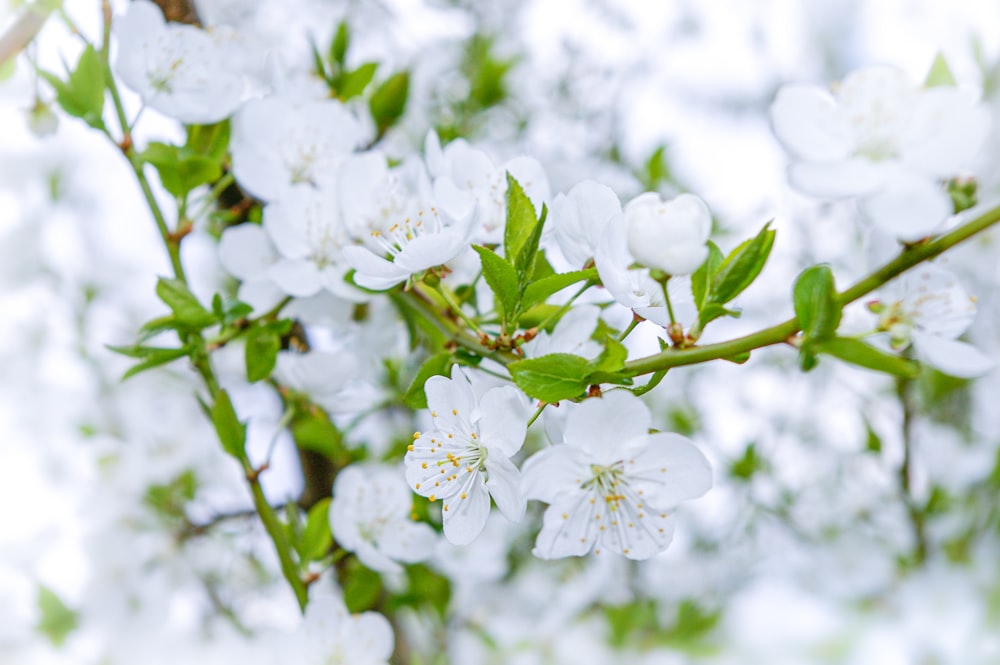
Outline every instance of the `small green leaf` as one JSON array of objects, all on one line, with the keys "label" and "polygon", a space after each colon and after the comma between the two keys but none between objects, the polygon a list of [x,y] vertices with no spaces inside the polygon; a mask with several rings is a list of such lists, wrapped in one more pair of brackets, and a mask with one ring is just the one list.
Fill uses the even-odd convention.
[{"label": "small green leaf", "polygon": [[193,153],[207,158],[220,165],[225,160],[231,135],[231,126],[228,119],[217,123],[205,125],[191,125],[187,127],[187,141],[185,147]]},{"label": "small green leaf", "polygon": [[373,79],[379,64],[380,63],[370,62],[361,65],[356,69],[343,75],[340,81],[340,88],[338,92],[339,99],[346,101],[354,97],[361,95]]},{"label": "small green leaf", "polygon": [[330,46],[329,53],[330,61],[343,67],[348,49],[350,44],[350,30],[346,21],[342,20],[338,25]]},{"label": "small green leaf", "polygon": [[255,325],[246,332],[245,357],[247,377],[250,384],[269,377],[274,369],[281,346],[281,336],[273,326],[265,325]]},{"label": "small green leaf", "polygon": [[329,511],[331,500],[328,496],[316,503],[309,511],[305,528],[302,533],[298,550],[302,561],[316,561],[325,557],[329,550],[333,541],[329,519]]},{"label": "small green leaf", "polygon": [[730,467],[730,475],[735,478],[745,481],[750,480],[754,474],[765,467],[765,460],[756,452],[756,443],[751,443],[746,446],[743,456],[738,460],[732,463]]},{"label": "small green leaf", "polygon": [[924,88],[941,87],[955,87],[957,83],[943,55],[939,52],[935,57],[924,83]]},{"label": "small green leaf", "polygon": [[741,311],[736,309],[730,309],[717,303],[709,302],[702,309],[699,313],[699,325],[702,329],[712,321],[723,316],[729,316],[738,319],[741,315]]},{"label": "small green leaf", "polygon": [[152,165],[157,171],[164,188],[175,197],[182,198],[197,187],[217,180],[222,176],[221,162],[208,156],[196,153],[188,149],[153,141],[141,155],[142,160]]},{"label": "small green leaf", "polygon": [[586,359],[572,354],[558,353],[531,359],[520,360],[509,364],[508,368],[516,385],[532,398],[549,403],[581,396],[588,386],[587,377],[592,371],[591,363]]},{"label": "small green leaf", "polygon": [[626,347],[616,339],[612,337],[608,337],[605,341],[605,345],[600,355],[596,359],[591,362],[592,371],[597,372],[601,372],[614,373],[624,368],[628,353]]},{"label": "small green leaf", "polygon": [[206,309],[200,303],[183,282],[176,279],[161,278],[157,281],[156,292],[158,296],[173,312],[179,324],[190,329],[200,330],[215,323],[215,317]]},{"label": "small green leaf", "polygon": [[407,606],[417,608],[431,606],[442,618],[446,614],[451,596],[451,585],[447,577],[435,572],[426,566],[420,564],[406,565],[406,573],[409,583],[404,594],[394,594],[392,601],[394,606]]},{"label": "small green leaf", "polygon": [[530,200],[518,182],[507,172],[506,213],[506,222],[504,236],[504,252],[507,260],[516,266],[522,265],[521,255],[525,252],[528,244],[538,223],[535,210]]},{"label": "small green leaf", "polygon": [[722,262],[711,283],[710,302],[721,304],[730,302],[753,282],[764,267],[774,243],[775,231],[769,229],[769,221],[755,237],[740,244]]},{"label": "small green leaf", "polygon": [[246,461],[247,457],[245,451],[246,427],[239,420],[228,394],[225,390],[219,390],[211,410],[211,418],[223,448],[230,455],[241,461]]},{"label": "small green leaf", "polygon": [[124,381],[131,377],[147,370],[167,364],[182,357],[186,357],[189,352],[187,348],[162,348],[144,347],[142,361],[128,369],[123,375],[121,380]]},{"label": "small green leaf", "polygon": [[427,359],[421,366],[413,380],[403,396],[403,401],[406,406],[412,409],[427,409],[427,404],[424,386],[427,380],[433,376],[448,376],[454,358],[450,352],[443,352],[434,355]]},{"label": "small green leaf", "polygon": [[78,627],[78,614],[67,607],[55,592],[44,586],[39,585],[38,589],[37,602],[40,618],[36,628],[49,639],[54,646],[61,647],[70,633]]},{"label": "small green leaf", "polygon": [[548,297],[561,290],[576,283],[587,280],[596,281],[598,277],[596,269],[589,269],[549,275],[532,282],[525,288],[521,301],[522,308],[526,309],[545,301]]},{"label": "small green leaf", "polygon": [[409,84],[409,72],[403,71],[395,74],[380,85],[371,96],[369,103],[369,107],[379,133],[382,134],[399,120],[405,111],[408,96]]},{"label": "small green leaf", "polygon": [[484,278],[495,296],[496,302],[501,308],[500,314],[505,323],[515,325],[518,312],[521,293],[519,287],[518,276],[513,266],[505,259],[489,249],[479,246],[472,247],[480,256]]},{"label": "small green leaf", "polygon": [[40,75],[56,90],[56,100],[66,113],[74,117],[81,118],[94,128],[101,129],[105,127],[102,116],[105,97],[105,68],[102,59],[92,46],[88,45],[82,52],[75,69],[69,75],[65,83],[49,72],[39,71]]},{"label": "small green leaf", "polygon": [[868,369],[886,373],[903,378],[911,379],[917,377],[920,372],[920,366],[915,362],[891,353],[879,349],[857,339],[840,337],[834,337],[816,343],[814,347],[816,351],[834,356],[843,361]]},{"label": "small green leaf", "polygon": [[797,279],[793,288],[793,299],[796,316],[807,342],[818,341],[833,335],[840,323],[842,310],[839,304],[832,271],[828,265],[815,265],[803,271]]},{"label": "small green leaf", "polygon": [[342,435],[323,410],[315,407],[297,413],[290,425],[290,430],[297,446],[303,449],[312,451],[325,456],[332,460],[346,460],[346,451],[342,444]]},{"label": "small green leaf", "polygon": [[696,305],[700,311],[707,304],[710,293],[710,285],[724,259],[724,255],[715,243],[709,240],[707,244],[709,251],[709,256],[699,269],[692,274],[692,292]]}]

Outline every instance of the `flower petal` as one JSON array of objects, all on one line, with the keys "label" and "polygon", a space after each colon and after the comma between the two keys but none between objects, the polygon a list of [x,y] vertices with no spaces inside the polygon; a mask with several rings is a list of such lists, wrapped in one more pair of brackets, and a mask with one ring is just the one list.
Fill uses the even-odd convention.
[{"label": "flower petal", "polygon": [[948,375],[961,378],[973,378],[981,376],[991,371],[995,367],[995,362],[975,347],[964,342],[947,339],[918,331],[914,331],[912,339],[913,346],[918,359]]},{"label": "flower petal", "polygon": [[486,460],[485,464],[488,476],[486,487],[501,513],[509,520],[513,522],[518,522],[523,519],[526,508],[526,499],[521,492],[520,483],[520,472],[517,468],[508,458],[491,454]]},{"label": "flower petal", "polygon": [[482,441],[489,449],[491,454],[497,452],[508,458],[516,453],[522,446],[526,436],[528,416],[525,401],[520,392],[512,386],[504,386],[488,390],[479,401],[480,418],[478,422],[479,432]]},{"label": "flower petal", "polygon": [[880,228],[904,241],[915,241],[932,234],[939,229],[952,212],[951,200],[942,187],[929,178],[908,171],[895,170],[888,178],[882,189],[863,199],[860,204],[867,217]]},{"label": "flower petal", "polygon": [[599,533],[597,521],[593,518],[596,504],[591,493],[582,491],[574,491],[563,495],[547,509],[543,517],[543,525],[531,554],[539,558],[550,559],[585,555],[590,551],[597,539]]},{"label": "flower petal", "polygon": [[453,365],[451,377],[433,376],[426,381],[424,387],[427,403],[436,427],[445,432],[471,434],[473,418],[476,407],[475,395],[469,380],[458,365]]},{"label": "flower petal", "polygon": [[701,451],[683,436],[671,432],[648,435],[646,444],[640,444],[629,451],[631,455],[626,463],[625,470],[631,486],[641,493],[650,506],[657,508],[669,508],[682,502],[705,494],[712,487],[712,473],[710,465]]},{"label": "flower petal", "polygon": [[219,246],[219,259],[225,270],[241,280],[258,279],[266,275],[268,269],[278,258],[273,246],[261,226],[254,224],[242,224],[235,227],[231,227],[222,234]]},{"label": "flower petal", "polygon": [[313,296],[321,290],[322,286],[319,270],[315,264],[307,260],[299,260],[285,259],[273,264],[268,273],[271,278],[285,293],[297,297],[306,297]]},{"label": "flower petal", "polygon": [[883,185],[886,175],[886,167],[861,158],[850,158],[833,162],[803,162],[790,165],[788,171],[788,178],[793,187],[806,194],[821,198],[841,198],[866,195],[876,191]]},{"label": "flower petal", "polygon": [[565,433],[567,444],[580,447],[592,454],[596,463],[603,464],[611,464],[622,458],[624,453],[622,445],[630,440],[648,435],[651,418],[648,408],[641,400],[627,391],[616,390],[606,393],[603,397],[588,399],[568,417]]},{"label": "flower petal", "polygon": [[789,85],[782,87],[770,109],[772,126],[776,136],[789,152],[801,159],[812,161],[833,161],[845,158],[848,153],[850,135],[831,95],[816,86],[798,85]]},{"label": "flower petal", "polygon": [[526,498],[538,500],[551,504],[555,502],[560,494],[578,490],[582,479],[588,477],[590,458],[580,447],[558,444],[534,454],[522,465],[521,480],[521,487]]},{"label": "flower petal", "polygon": [[433,553],[437,540],[434,530],[426,524],[410,522],[404,518],[387,526],[378,544],[380,549],[386,554],[396,560],[408,563],[413,563],[425,560]]},{"label": "flower petal", "polygon": [[458,545],[466,545],[472,542],[477,538],[484,528],[490,512],[490,502],[489,495],[483,483],[477,480],[470,483],[464,497],[460,493],[445,501],[442,506],[443,526],[444,535],[452,543]]},{"label": "flower petal", "polygon": [[355,269],[354,281],[361,287],[377,291],[389,289],[408,278],[410,273],[391,262],[377,256],[368,249],[358,246],[348,246],[343,248],[342,253],[345,262]]}]

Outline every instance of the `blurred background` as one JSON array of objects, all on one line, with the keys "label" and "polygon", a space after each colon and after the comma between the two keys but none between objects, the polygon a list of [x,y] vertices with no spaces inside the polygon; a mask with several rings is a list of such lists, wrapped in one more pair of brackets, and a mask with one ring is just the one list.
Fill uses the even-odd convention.
[{"label": "blurred background", "polygon": [[[803,375],[790,348],[758,351],[745,366],[720,362],[675,371],[649,396],[657,426],[691,436],[712,460],[717,485],[705,498],[684,506],[675,544],[650,562],[578,560],[507,565],[506,552],[531,539],[530,527],[490,521],[488,541],[436,564],[446,575],[466,564],[474,586],[455,585],[446,617],[412,616],[403,627],[416,652],[486,663],[841,663],[907,665],[1000,663],[1000,378],[995,372],[971,383],[928,371],[910,385],[829,361]],[[112,144],[77,120],[61,116],[54,132],[38,136],[53,95],[22,56],[0,85],[0,567],[0,663],[155,663],[186,656],[194,662],[271,662],[246,648],[245,631],[266,635],[295,626],[297,613],[259,526],[240,513],[250,505],[238,469],[220,451],[194,397],[197,384],[181,364],[120,382],[128,363],[104,345],[130,343],[140,325],[160,312],[153,286],[169,267],[128,165]],[[325,45],[345,17],[354,32],[351,59],[412,71],[408,112],[384,144],[390,156],[420,151],[426,131],[468,139],[500,160],[527,153],[544,164],[555,193],[587,178],[607,183],[625,200],[643,191],[698,193],[716,215],[715,241],[727,251],[772,219],[778,242],[763,276],[739,301],[745,315],[711,328],[705,342],[743,334],[791,316],[790,282],[808,264],[826,261],[843,287],[885,258],[886,242],[861,225],[854,203],[817,202],[790,191],[785,180],[786,156],[770,132],[767,108],[784,82],[832,83],[864,64],[892,64],[921,81],[938,53],[944,54],[959,84],[980,92],[1000,122],[1000,4],[994,2],[729,0],[716,2],[619,0],[445,1],[207,0],[195,4],[204,25],[230,26],[308,69],[308,36]],[[1000,360],[997,234],[993,231],[952,251],[942,260],[978,299],[979,313],[967,339]],[[53,15],[27,53],[40,67],[59,72],[82,48],[63,20]],[[239,412],[251,414],[251,443],[266,450],[282,412],[272,395],[248,386],[236,395]],[[200,227],[184,247],[197,292],[210,296],[223,280],[212,236]],[[302,486],[292,443],[280,440],[264,483],[274,504],[296,497]],[[1000,182],[995,135],[975,170],[983,201],[996,201]],[[63,10],[85,35],[100,36],[100,8],[94,0],[66,0]],[[181,138],[180,126],[146,109],[136,140]],[[874,322],[861,305],[845,313],[845,327],[861,332]],[[219,355],[220,371],[240,372],[241,350]],[[236,516],[205,534],[191,528],[221,514]],[[8,27],[23,3],[6,1],[0,24]],[[376,421],[366,435],[394,428]]]}]

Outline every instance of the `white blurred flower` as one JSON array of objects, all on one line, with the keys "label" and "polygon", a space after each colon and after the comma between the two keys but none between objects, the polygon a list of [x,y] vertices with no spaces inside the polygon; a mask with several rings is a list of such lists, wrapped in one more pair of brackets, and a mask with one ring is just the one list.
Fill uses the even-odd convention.
[{"label": "white blurred flower", "polygon": [[598,399],[588,399],[567,418],[564,444],[550,447],[528,458],[523,469],[523,488],[528,498],[549,503],[533,554],[545,559],[584,555],[593,549],[597,555],[605,548],[633,559],[647,559],[669,547],[673,534],[673,510],[680,502],[700,496],[710,489],[712,481],[711,469],[703,454],[686,438],[672,433],[649,434],[650,414],[644,403],[628,391],[612,391]]},{"label": "white blurred flower", "polygon": [[394,638],[391,626],[385,617],[375,612],[366,612],[355,615],[349,613],[340,599],[328,596],[311,599],[307,607],[301,624],[296,632],[289,636],[285,656],[289,661],[302,665],[324,665],[339,664],[362,665],[386,665],[394,649]]},{"label": "white blurred flower", "polygon": [[442,149],[437,135],[431,131],[425,140],[425,156],[428,169],[433,180],[434,196],[437,203],[453,217],[461,217],[475,211],[476,227],[472,239],[476,243],[497,244],[503,241],[506,215],[507,172],[516,179],[537,210],[549,196],[548,179],[542,167],[535,159],[523,156],[516,157],[497,167],[485,153],[472,147],[462,139],[454,140]]},{"label": "white blurred flower", "polygon": [[184,123],[197,124],[217,122],[232,115],[241,104],[244,88],[241,72],[232,64],[237,55],[208,33],[192,26],[166,22],[159,8],[147,0],[135,0],[115,22],[113,30],[119,45],[114,70],[128,86],[138,93],[147,106]]},{"label": "white blurred flower", "polygon": [[373,570],[388,573],[401,573],[403,568],[396,562],[416,563],[432,555],[437,540],[434,532],[429,525],[414,522],[409,518],[412,511],[412,495],[408,490],[403,474],[398,467],[354,464],[340,471],[334,483],[333,498],[330,507],[330,522],[334,537],[341,547],[356,554],[361,562]]},{"label": "white blurred flower", "polygon": [[278,354],[275,375],[282,384],[307,395],[315,403],[331,414],[348,413],[361,410],[370,406],[365,398],[369,396],[358,390],[356,384],[363,380],[365,368],[357,354],[343,349],[338,352],[332,352],[315,350],[305,353],[286,351]]},{"label": "white blurred flower", "polygon": [[815,86],[791,85],[783,86],[770,110],[775,135],[795,159],[788,172],[792,185],[807,194],[826,198],[859,197],[862,209],[873,223],[904,241],[913,241],[935,232],[952,212],[951,201],[939,181],[957,175],[972,162],[989,130],[989,112],[965,91],[949,87],[919,88],[901,71],[891,67],[873,66],[853,72],[831,93]]},{"label": "white blurred flower", "polygon": [[417,159],[405,160],[400,166],[390,169],[386,155],[376,150],[353,155],[343,163],[338,178],[338,194],[346,228],[352,237],[364,243],[375,252],[381,253],[384,248],[380,237],[390,232],[391,227],[409,218],[417,218],[421,209],[430,207],[423,203],[429,200],[430,183],[422,163]]},{"label": "white blurred flower", "polygon": [[637,262],[647,267],[657,269],[671,275],[686,275],[695,272],[708,256],[707,241],[711,231],[711,216],[705,203],[699,197],[689,194],[682,194],[667,202],[663,201],[658,194],[647,192],[630,201],[624,209],[628,249]]},{"label": "white blurred flower", "polygon": [[444,535],[454,544],[463,545],[472,542],[482,531],[489,515],[491,495],[502,514],[512,521],[519,521],[525,512],[525,500],[519,489],[520,473],[510,459],[521,447],[525,439],[528,420],[525,399],[514,387],[506,386],[489,389],[478,401],[469,379],[456,364],[450,377],[432,376],[424,386],[434,428],[428,432],[416,433],[405,458],[407,480],[415,492],[433,501],[442,500]]},{"label": "white blurred flower", "polygon": [[276,305],[283,298],[284,294],[270,277],[270,269],[278,260],[278,254],[263,228],[259,224],[245,223],[226,229],[222,234],[219,245],[219,257],[221,265],[227,272],[241,280],[238,297],[259,312],[267,311]]},{"label": "white blurred flower", "polygon": [[594,257],[595,251],[608,224],[622,212],[621,204],[616,193],[605,185],[592,181],[584,181],[574,186],[567,194],[558,194],[554,200],[547,224],[552,229],[557,243],[563,254],[574,268],[579,269]]},{"label": "white blurred flower", "polygon": [[332,99],[298,103],[282,96],[248,102],[234,117],[231,143],[233,173],[240,186],[256,197],[268,201],[284,198],[298,184],[334,190],[338,164],[365,142],[366,136],[359,121],[338,101]]},{"label": "white blurred flower", "polygon": [[650,277],[648,268],[634,268],[635,260],[628,248],[628,228],[623,219],[619,218],[607,225],[595,253],[595,264],[603,285],[615,301],[643,317],[663,326],[670,324],[662,286]]},{"label": "white blurred flower", "polygon": [[888,303],[879,303],[879,329],[890,332],[892,347],[899,349],[912,345],[917,358],[947,374],[958,377],[971,378],[984,374],[992,369],[994,362],[972,345],[956,340],[972,323],[976,310],[975,301],[968,296],[953,274],[939,266],[925,263],[901,277],[895,285],[895,291]]}]

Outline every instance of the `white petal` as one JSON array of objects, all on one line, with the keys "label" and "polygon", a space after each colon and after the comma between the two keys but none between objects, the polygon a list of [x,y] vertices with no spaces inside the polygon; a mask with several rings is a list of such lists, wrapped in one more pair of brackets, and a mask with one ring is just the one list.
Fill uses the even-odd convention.
[{"label": "white petal", "polygon": [[444,535],[452,543],[458,545],[466,545],[472,542],[477,538],[484,528],[490,512],[490,502],[489,495],[484,485],[480,480],[469,485],[464,498],[460,495],[455,495],[443,502],[442,509]]},{"label": "white petal", "polygon": [[674,519],[672,513],[652,510],[644,505],[641,509],[631,503],[621,502],[617,511],[603,515],[599,521],[604,528],[600,532],[600,537],[595,549],[595,554],[601,554],[605,548],[634,560],[646,560],[665,550],[672,541],[674,532]]},{"label": "white petal", "polygon": [[592,454],[598,464],[611,464],[621,459],[624,453],[623,444],[638,437],[647,436],[651,420],[649,410],[641,400],[627,391],[618,391],[606,392],[603,397],[588,399],[568,417],[565,433],[567,444],[580,447]]},{"label": "white petal", "polygon": [[822,198],[841,198],[867,195],[876,191],[883,186],[886,175],[884,166],[862,158],[851,158],[838,161],[818,163],[804,162],[789,165],[788,178],[793,187],[806,194]]},{"label": "white petal", "polygon": [[833,97],[816,86],[787,85],[782,87],[770,109],[772,125],[775,134],[787,150],[797,157],[808,161],[830,161],[839,160],[847,156],[849,149],[849,133],[837,111]]},{"label": "white petal", "polygon": [[913,333],[912,343],[918,359],[946,374],[961,378],[974,378],[984,375],[993,369],[995,362],[972,345],[959,341],[946,339],[917,331]]},{"label": "white petal", "polygon": [[437,542],[437,536],[433,529],[426,524],[401,520],[388,526],[378,544],[384,553],[396,560],[411,563],[422,561],[431,556]]},{"label": "white petal", "polygon": [[286,259],[278,262],[269,269],[269,276],[280,288],[288,294],[297,297],[309,297],[319,292],[322,287],[319,271],[313,262],[306,260],[292,260]]},{"label": "white petal", "polygon": [[403,571],[402,566],[386,553],[367,541],[362,540],[352,549],[342,543],[338,538],[338,544],[341,544],[345,550],[352,551],[356,554],[361,563],[372,570],[389,574],[397,574]]},{"label": "white petal", "polygon": [[478,422],[479,431],[483,444],[489,448],[491,455],[495,452],[506,457],[514,455],[522,446],[526,436],[528,416],[525,401],[520,392],[512,386],[504,386],[488,390],[479,401],[480,418]]},{"label": "white petal", "polygon": [[904,275],[901,281],[902,289],[902,308],[905,314],[912,319],[916,328],[931,335],[948,339],[955,339],[965,332],[972,323],[976,313],[976,302],[969,298],[957,277],[952,273],[933,263],[923,263]]},{"label": "white petal", "polygon": [[461,251],[466,248],[466,242],[461,233],[456,230],[452,232],[430,233],[415,238],[406,244],[395,260],[396,266],[410,274],[419,273],[429,268],[444,264],[458,256]]},{"label": "white petal", "polygon": [[582,480],[589,477],[589,464],[591,460],[583,450],[575,446],[558,444],[533,454],[522,466],[521,488],[526,498],[542,501],[549,504],[554,503],[560,494],[577,490]]},{"label": "white petal", "polygon": [[597,539],[599,534],[597,522],[593,517],[597,503],[590,501],[594,498],[590,492],[574,491],[560,496],[546,511],[543,517],[543,526],[532,552],[534,556],[544,559],[553,559],[571,556],[582,556],[590,551]]},{"label": "white petal", "polygon": [[355,269],[354,281],[361,287],[377,291],[389,289],[408,278],[409,273],[392,262],[377,256],[368,249],[358,246],[348,246],[343,248],[342,255],[346,263]]},{"label": "white petal", "polygon": [[968,167],[980,149],[989,131],[990,117],[986,108],[976,104],[974,99],[966,91],[955,88],[938,87],[923,91],[913,109],[908,128],[909,141],[903,147],[901,157],[904,162],[919,168],[922,172],[944,178],[956,175],[963,169]]},{"label": "white petal", "polygon": [[916,241],[937,231],[951,214],[952,205],[949,197],[937,183],[924,176],[897,170],[890,177],[881,190],[864,198],[860,204],[867,217],[880,228],[904,241]]},{"label": "white petal", "polygon": [[468,379],[457,364],[452,367],[451,378],[440,376],[433,376],[426,381],[424,387],[427,403],[436,427],[447,432],[471,433],[474,414],[476,407],[475,395]]},{"label": "white petal", "polygon": [[353,655],[354,660],[348,659],[348,662],[366,662],[379,663],[390,660],[394,647],[394,637],[390,623],[384,616],[375,612],[365,612],[352,618],[349,633],[350,637],[345,645]]},{"label": "white petal", "polygon": [[701,496],[712,487],[712,472],[708,461],[698,448],[683,436],[671,433],[658,433],[648,436],[647,443],[630,451],[631,456],[626,463],[625,471],[631,485],[637,490],[643,490],[645,498],[652,507],[669,508],[683,501]]},{"label": "white petal", "polygon": [[222,266],[231,274],[242,280],[260,278],[266,275],[269,268],[277,259],[277,255],[265,232],[259,225],[247,223],[228,228],[222,235],[219,246],[219,256]]},{"label": "white petal", "polygon": [[486,487],[501,513],[509,520],[513,522],[518,522],[523,519],[526,507],[526,499],[521,492],[520,483],[520,472],[509,459],[490,454],[485,463],[489,478],[486,483]]},{"label": "white petal", "polygon": [[606,227],[616,215],[620,214],[622,210],[617,194],[608,187],[593,181],[583,181],[572,188],[568,194],[557,196],[552,206],[547,224],[554,230],[556,241],[569,262],[576,268],[580,268],[592,257]]}]

